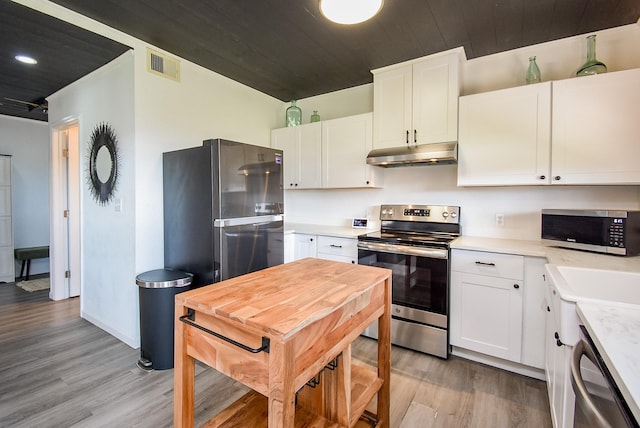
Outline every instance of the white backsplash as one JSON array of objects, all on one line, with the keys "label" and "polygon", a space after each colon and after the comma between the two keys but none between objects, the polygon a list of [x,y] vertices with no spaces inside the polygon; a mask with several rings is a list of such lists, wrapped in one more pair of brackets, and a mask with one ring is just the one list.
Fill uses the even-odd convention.
[{"label": "white backsplash", "polygon": [[[285,191],[285,213],[287,221],[340,226],[349,225],[352,217],[367,217],[373,221],[379,218],[379,205],[388,203],[411,204],[455,205],[461,207],[462,235],[531,240],[540,239],[540,210],[544,208],[599,209],[640,209],[640,186],[532,186],[459,188],[456,184],[457,166],[452,165],[391,168],[385,170],[385,187],[381,189],[307,190]],[[504,214],[504,226],[497,226],[495,219],[497,213]]]}]

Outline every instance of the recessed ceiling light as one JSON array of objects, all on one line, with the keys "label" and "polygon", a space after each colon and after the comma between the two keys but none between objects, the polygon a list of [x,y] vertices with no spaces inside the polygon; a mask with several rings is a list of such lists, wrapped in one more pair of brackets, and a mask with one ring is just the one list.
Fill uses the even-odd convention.
[{"label": "recessed ceiling light", "polygon": [[37,64],[37,60],[34,59],[34,58],[24,55],[16,55],[15,58],[18,61],[27,64]]},{"label": "recessed ceiling light", "polygon": [[341,24],[355,24],[363,22],[369,19],[378,13],[381,9],[383,5],[383,0],[319,0],[320,8],[325,17],[334,22]]}]

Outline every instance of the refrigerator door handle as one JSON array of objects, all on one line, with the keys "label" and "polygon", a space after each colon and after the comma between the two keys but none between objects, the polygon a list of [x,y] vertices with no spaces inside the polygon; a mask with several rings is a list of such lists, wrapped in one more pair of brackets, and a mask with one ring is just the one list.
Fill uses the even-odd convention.
[{"label": "refrigerator door handle", "polygon": [[283,215],[270,215],[266,216],[258,216],[237,218],[225,219],[214,219],[214,227],[226,227],[246,225],[253,224],[264,224],[277,221],[283,221]]}]

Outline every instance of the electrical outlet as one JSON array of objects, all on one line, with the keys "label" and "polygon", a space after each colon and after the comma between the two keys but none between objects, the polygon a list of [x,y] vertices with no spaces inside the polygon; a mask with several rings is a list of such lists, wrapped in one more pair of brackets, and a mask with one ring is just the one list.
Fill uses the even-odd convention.
[{"label": "electrical outlet", "polygon": [[500,213],[496,213],[495,216],[495,224],[500,227],[503,227],[504,225],[505,220],[504,218],[504,214]]}]

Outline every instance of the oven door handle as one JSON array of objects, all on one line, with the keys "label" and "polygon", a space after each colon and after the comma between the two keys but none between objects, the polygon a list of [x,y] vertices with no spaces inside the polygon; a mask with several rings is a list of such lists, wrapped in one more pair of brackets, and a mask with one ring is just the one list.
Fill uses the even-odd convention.
[{"label": "oven door handle", "polygon": [[443,259],[448,259],[448,250],[439,248],[420,247],[405,245],[367,242],[361,241],[358,244],[358,249],[395,254],[407,255],[430,258]]},{"label": "oven door handle", "polygon": [[594,352],[589,343],[582,339],[575,345],[572,353],[571,364],[571,383],[576,396],[576,402],[588,417],[590,421],[594,422],[598,428],[612,428],[603,414],[599,410],[592,399],[583,379],[580,370],[580,362],[583,355],[587,357],[594,365],[600,369]]}]

